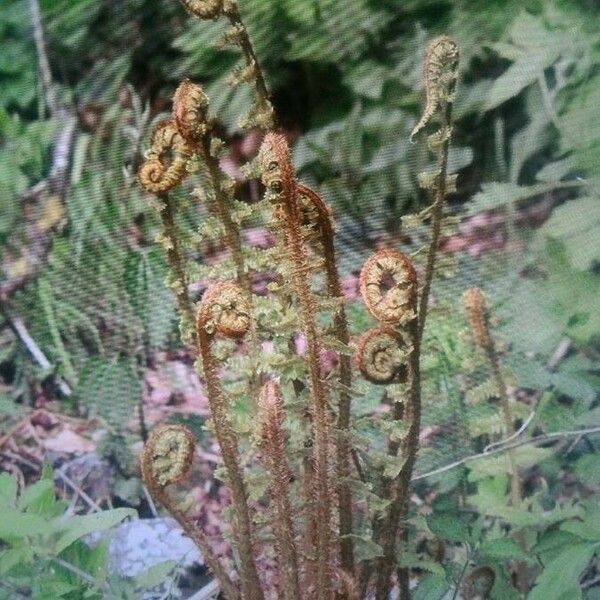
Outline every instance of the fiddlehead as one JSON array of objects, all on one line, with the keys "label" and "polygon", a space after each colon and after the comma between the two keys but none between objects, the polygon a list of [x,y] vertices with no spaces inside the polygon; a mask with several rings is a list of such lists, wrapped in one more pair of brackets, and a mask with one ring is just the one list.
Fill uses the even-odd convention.
[{"label": "fiddlehead", "polygon": [[187,79],[180,83],[173,97],[173,117],[180,133],[187,141],[194,144],[198,144],[203,136],[207,133],[208,129],[207,115],[209,103],[208,98],[201,87]]},{"label": "fiddlehead", "polygon": [[379,251],[369,258],[363,266],[360,276],[360,289],[365,305],[373,317],[381,322],[399,325],[403,325],[415,318],[414,305],[416,298],[416,273],[411,260],[403,254],[397,251],[389,249]]},{"label": "fiddlehead", "polygon": [[428,46],[424,62],[423,75],[426,97],[426,104],[421,118],[411,133],[411,139],[427,125],[443,103],[452,103],[455,85],[456,85],[459,56],[458,46],[454,40],[447,36],[442,36],[433,40]]},{"label": "fiddlehead", "polygon": [[146,191],[156,194],[161,194],[170,190],[179,184],[187,174],[187,164],[194,151],[194,147],[183,138],[174,121],[169,119],[161,122],[153,129],[150,148],[146,155],[147,159],[143,162],[138,171],[138,181]]},{"label": "fiddlehead", "polygon": [[223,13],[224,7],[224,0],[181,0],[181,2],[187,11],[191,14],[201,19],[214,19]]},{"label": "fiddlehead", "polygon": [[454,190],[456,186],[456,177],[447,175],[449,148],[452,131],[452,108],[454,100],[454,91],[457,83],[459,54],[457,43],[446,35],[433,40],[429,45],[426,54],[423,74],[427,100],[424,113],[411,135],[411,139],[425,126],[435,113],[440,113],[441,124],[439,130],[429,138],[429,147],[437,156],[437,168],[435,172],[422,174],[419,176],[421,184],[431,195],[433,200],[431,207],[431,240],[428,248],[424,280],[419,306],[419,339],[421,339],[424,331],[428,310],[429,295],[432,283],[442,229],[443,210],[447,193]]},{"label": "fiddlehead", "polygon": [[197,323],[198,328],[202,328],[209,335],[216,333],[225,337],[236,339],[244,336],[250,328],[251,320],[250,309],[246,294],[237,284],[230,282],[222,282],[211,285],[203,296],[198,312]]},{"label": "fiddlehead", "polygon": [[157,486],[162,487],[179,482],[186,478],[190,471],[195,448],[195,442],[193,434],[185,427],[177,425],[165,425],[154,428],[145,444],[142,465],[143,478],[151,489]]},{"label": "fiddlehead", "polygon": [[223,564],[214,554],[209,540],[193,519],[189,518],[186,513],[179,508],[178,504],[165,489],[170,485],[185,479],[190,472],[195,451],[195,440],[191,431],[181,425],[159,425],[153,430],[145,443],[141,458],[141,467],[142,477],[151,495],[166,507],[185,532],[199,548],[206,564],[220,583],[223,591],[228,600],[240,600],[240,595]]},{"label": "fiddlehead", "polygon": [[[388,454],[393,457],[397,456],[399,449],[404,461],[397,477],[382,481],[382,496],[391,500],[384,520],[374,522],[375,539],[383,548],[383,555],[377,562],[377,600],[384,600],[388,598],[391,576],[396,560],[396,541],[398,528],[408,509],[408,498],[410,479],[417,451],[420,422],[420,393],[419,342],[417,332],[418,322],[416,313],[417,293],[417,277],[412,261],[402,253],[388,248],[377,252],[365,262],[360,275],[360,290],[367,309],[384,326],[369,331],[360,338],[357,350],[357,363],[362,374],[371,382],[383,384],[408,380],[410,385],[409,392],[403,406],[397,401],[394,406],[394,419],[406,421],[407,431],[401,440],[390,438],[388,442]],[[361,587],[367,587],[372,565],[367,565],[361,578]]]},{"label": "fiddlehead", "polygon": [[407,354],[410,350],[403,336],[397,331],[391,328],[382,327],[369,330],[362,335],[357,342],[356,359],[357,367],[365,379],[375,384],[387,384],[405,382],[407,377]]},{"label": "fiddlehead", "polygon": [[261,389],[259,401],[261,416],[261,425],[263,461],[270,478],[269,493],[273,507],[273,523],[279,584],[279,597],[285,600],[300,600],[299,571],[291,503],[289,496],[290,471],[285,450],[285,438],[283,428],[283,402],[279,385],[273,381],[267,381]]}]

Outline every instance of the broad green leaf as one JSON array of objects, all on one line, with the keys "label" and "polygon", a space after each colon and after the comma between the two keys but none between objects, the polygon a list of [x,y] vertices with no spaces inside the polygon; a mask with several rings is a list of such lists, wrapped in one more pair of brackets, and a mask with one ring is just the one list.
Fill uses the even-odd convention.
[{"label": "broad green leaf", "polygon": [[481,553],[495,559],[501,559],[529,561],[533,559],[527,554],[510,538],[496,538],[498,539],[488,540],[481,544],[479,549]]},{"label": "broad green leaf", "polygon": [[[0,394],[0,416],[5,416],[14,418],[22,416],[25,412],[22,406],[16,403],[14,399],[10,396],[5,394]],[[0,227],[1,230],[1,224]]]},{"label": "broad green leaf", "polygon": [[496,209],[518,201],[527,196],[527,188],[511,183],[497,183],[486,183],[482,184],[481,191],[477,193],[467,205],[467,210],[469,215],[477,214],[482,211]]},{"label": "broad green leaf", "polygon": [[400,567],[425,570],[433,574],[438,575],[441,577],[445,577],[445,571],[441,564],[433,560],[427,560],[419,558],[418,554],[404,551],[400,555],[398,563]]},{"label": "broad green leaf", "polygon": [[134,363],[126,359],[114,359],[109,361],[101,358],[92,358],[87,361],[80,375],[79,383],[75,391],[78,397],[88,409],[91,415],[98,415],[119,430],[128,422],[135,408],[139,403],[142,391],[140,380]]},{"label": "broad green leaf", "polygon": [[569,519],[576,517],[580,517],[583,513],[582,507],[573,507],[557,508],[547,511],[529,511],[522,509],[509,506],[497,506],[491,507],[485,511],[486,514],[497,517],[517,527],[537,527],[542,528]]},{"label": "broad green leaf", "polygon": [[445,577],[437,574],[430,574],[424,576],[419,583],[417,587],[412,594],[413,600],[441,600],[445,595],[449,588],[449,586]]},{"label": "broad green leaf", "polygon": [[600,485],[600,455],[595,453],[593,454],[588,454],[581,457],[575,462],[575,473],[584,485],[592,486],[594,487]]},{"label": "broad green leaf", "polygon": [[52,530],[51,526],[46,519],[39,515],[31,513],[25,513],[12,509],[3,509],[2,514],[2,519],[0,519],[0,539],[9,540],[12,538],[20,538],[28,536],[36,536],[48,534]]},{"label": "broad green leaf", "polygon": [[427,526],[433,534],[445,540],[456,542],[464,542],[470,538],[468,527],[462,523],[456,514],[444,513],[435,513],[427,517]]},{"label": "broad green leaf", "polygon": [[112,510],[104,511],[81,516],[78,515],[70,517],[66,522],[61,519],[54,520],[54,528],[61,533],[56,542],[54,550],[57,554],[61,552],[71,544],[84,536],[94,532],[103,531],[112,527],[128,517],[137,517],[136,511],[132,509],[122,508]]},{"label": "broad green leaf", "polygon": [[544,248],[545,252],[540,257],[545,267],[546,277],[542,279],[519,278],[512,287],[510,313],[506,314],[505,332],[520,352],[531,352],[549,356],[563,336],[568,336],[581,343],[588,343],[592,339],[599,336],[600,328],[600,311],[594,310],[600,290],[600,279],[598,275],[573,269],[567,257],[564,244],[551,238]]},{"label": "broad green leaf", "polygon": [[555,600],[575,600],[581,597],[581,589],[579,583],[579,577],[596,552],[598,545],[590,544],[578,544],[567,548],[546,565],[544,569],[537,579],[534,587],[528,595],[528,600],[547,600],[551,598]]},{"label": "broad green leaf", "polygon": [[508,100],[516,96],[524,89],[536,81],[544,69],[545,69],[554,63],[560,55],[560,48],[545,47],[534,53],[529,53],[519,58],[499,77],[494,82],[488,94],[487,100],[484,106],[484,110],[489,111],[499,106]]},{"label": "broad green leaf", "polygon": [[[532,554],[539,555],[544,563],[548,562],[561,553],[564,549],[572,546],[578,542],[578,537],[570,533],[563,531],[561,524],[561,529],[551,529],[547,530],[541,534],[537,543],[532,549]],[[565,525],[571,521],[568,521],[563,524]]]},{"label": "broad green leaf", "polygon": [[530,158],[544,149],[550,140],[549,129],[550,118],[544,107],[542,98],[538,88],[534,86],[527,94],[527,113],[532,116],[529,121],[523,128],[513,135],[510,144],[510,171],[509,178],[511,182],[517,183],[523,167]]},{"label": "broad green leaf", "polygon": [[600,542],[600,525],[596,522],[590,522],[588,519],[583,521],[568,521],[560,525],[560,530],[574,535],[584,540],[592,542]]},{"label": "broad green leaf", "polygon": [[34,512],[42,515],[47,514],[48,510],[52,508],[55,502],[54,485],[52,479],[42,479],[26,488],[19,498],[18,505],[19,510]]},{"label": "broad green leaf", "polygon": [[14,507],[17,495],[17,482],[15,478],[7,473],[0,473],[0,507],[3,508]]},{"label": "broad green leaf", "polygon": [[574,267],[580,270],[586,270],[592,267],[596,262],[600,262],[600,241],[598,237],[598,232],[600,228],[600,199],[596,196],[591,196],[568,201],[555,209],[550,217],[538,232],[538,238],[544,239],[550,237],[559,240],[563,243],[567,255]]},{"label": "broad green leaf", "polygon": [[0,575],[5,575],[10,573],[15,566],[26,564],[31,557],[31,553],[22,547],[0,550]]}]

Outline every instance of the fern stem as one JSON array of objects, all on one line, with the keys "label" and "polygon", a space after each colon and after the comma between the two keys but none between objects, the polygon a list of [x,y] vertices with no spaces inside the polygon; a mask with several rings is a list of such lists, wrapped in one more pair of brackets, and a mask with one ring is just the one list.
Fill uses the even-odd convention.
[{"label": "fern stem", "polygon": [[[405,520],[408,510],[409,501],[410,483],[418,449],[421,413],[420,343],[418,336],[418,319],[414,319],[409,325],[409,335],[414,341],[414,346],[409,358],[410,389],[406,403],[402,412],[396,407],[394,417],[399,417],[408,424],[408,431],[399,444],[394,442],[389,443],[388,450],[406,458],[398,475],[390,484],[389,497],[391,501],[386,518],[380,529],[380,537],[378,541],[383,548],[383,555],[378,561],[377,569],[376,600],[387,600],[391,589],[391,577],[397,562],[396,541],[398,530]],[[400,598],[404,600],[409,598],[407,584],[402,586]],[[400,582],[409,580],[407,574],[401,573],[406,569],[400,569]]]},{"label": "fern stem", "polygon": [[159,195],[159,199],[163,202],[164,207],[159,212],[163,227],[165,237],[167,238],[168,244],[166,251],[168,265],[176,282],[175,293],[180,313],[183,321],[182,331],[186,331],[191,327],[194,322],[194,311],[188,288],[188,281],[185,266],[185,258],[181,248],[176,226],[175,222],[173,201],[167,192]]},{"label": "fern stem", "polygon": [[438,252],[442,226],[443,211],[445,203],[447,180],[447,171],[450,137],[450,131],[452,119],[452,103],[446,101],[441,131],[446,132],[445,138],[438,154],[438,172],[435,184],[434,197],[431,213],[431,240],[428,248],[423,287],[419,304],[418,335],[419,343],[422,339],[428,312],[429,297],[434,274],[436,260]]},{"label": "fern stem", "polygon": [[253,45],[240,13],[236,0],[229,0],[225,13],[231,24],[238,32],[238,40],[247,66],[251,68],[254,76],[254,86],[258,101],[258,104],[268,111],[268,118],[263,127],[264,130],[271,130],[277,127],[276,115],[273,111],[265,78]]},{"label": "fern stem", "polygon": [[227,600],[242,600],[238,589],[230,577],[225,567],[219,559],[213,552],[209,539],[194,521],[189,518],[186,513],[179,509],[176,504],[165,490],[161,490],[158,494],[154,490],[153,495],[159,502],[165,506],[170,514],[179,524],[187,535],[199,549],[203,559],[206,564],[218,581]]},{"label": "fern stem", "polygon": [[[339,394],[337,425],[338,432],[336,461],[338,486],[338,501],[340,544],[340,556],[342,568],[351,574],[354,572],[354,544],[350,535],[353,531],[352,498],[349,480],[351,473],[351,450],[349,437],[351,416],[351,396],[349,391],[352,384],[351,358],[347,353],[340,353],[339,358],[339,379],[341,386]],[[297,188],[298,193],[308,198],[318,212],[322,246],[324,251],[327,291],[330,298],[343,299],[343,293],[335,254],[334,235],[330,212],[327,206],[315,191],[298,183]],[[343,302],[334,314],[333,332],[337,340],[347,348],[350,339],[347,319]]]},{"label": "fern stem", "polygon": [[207,394],[214,425],[215,432],[222,454],[228,477],[228,482],[231,489],[235,516],[235,533],[240,559],[242,590],[244,599],[251,600],[263,600],[263,594],[258,576],[254,559],[253,551],[250,514],[247,502],[247,492],[241,468],[237,436],[230,422],[227,410],[227,400],[218,373],[218,364],[212,352],[212,339],[203,326],[198,326],[197,331],[197,337],[199,353],[202,360],[202,370],[207,388]]},{"label": "fern stem", "polygon": [[250,280],[245,268],[240,232],[238,227],[231,218],[231,208],[229,204],[227,195],[222,185],[222,175],[217,158],[214,157],[211,151],[211,138],[209,133],[201,137],[201,150],[202,156],[208,168],[212,187],[215,195],[215,199],[218,215],[223,225],[225,232],[225,242],[227,247],[231,254],[236,270],[236,276],[239,284],[247,293],[251,293]]},{"label": "fern stem", "polygon": [[[501,409],[506,435],[510,435],[514,430],[514,425],[512,413],[510,406],[506,383],[502,374],[496,349],[493,340],[490,335],[490,342],[485,348],[488,360],[492,369],[493,375],[499,396]],[[510,474],[510,491],[511,503],[515,508],[520,505],[522,496],[521,485],[515,458],[515,453],[513,449],[509,449],[507,452]]]},{"label": "fern stem", "polygon": [[260,407],[262,414],[262,439],[263,461],[270,478],[269,493],[273,507],[273,527],[275,535],[275,545],[279,584],[279,595],[284,600],[300,600],[299,571],[291,504],[289,493],[290,471],[285,450],[285,437],[283,429],[283,411],[281,391],[278,384],[273,381],[268,381],[261,390]]},{"label": "fern stem", "polygon": [[321,348],[316,327],[316,307],[310,288],[307,275],[308,265],[306,254],[302,244],[300,233],[297,223],[290,223],[286,236],[293,266],[293,282],[300,307],[302,327],[307,343],[307,358],[311,393],[314,414],[313,418],[315,434],[315,471],[317,531],[317,598],[329,600],[331,587],[330,559],[331,553],[330,545],[331,531],[331,495],[329,485],[329,426],[328,405],[326,391],[321,377],[319,357]]},{"label": "fern stem", "polygon": [[[225,243],[232,257],[236,271],[236,280],[246,295],[248,304],[252,308],[253,300],[251,276],[247,271],[243,251],[240,230],[231,217],[231,207],[228,196],[222,185],[222,174],[217,158],[211,153],[211,139],[210,134],[204,134],[201,139],[201,152],[208,168],[215,199],[218,215],[223,225],[225,232]],[[248,336],[248,354],[251,366],[251,372],[248,383],[249,394],[250,398],[256,398],[258,394],[260,381],[258,375],[259,346],[258,335],[255,321],[251,318]]]}]

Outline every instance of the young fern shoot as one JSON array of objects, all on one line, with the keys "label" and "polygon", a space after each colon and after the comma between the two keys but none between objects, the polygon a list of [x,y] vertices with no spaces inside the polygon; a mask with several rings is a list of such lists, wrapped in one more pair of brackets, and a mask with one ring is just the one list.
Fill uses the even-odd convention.
[{"label": "young fern shoot", "polygon": [[180,509],[177,503],[167,491],[167,486],[180,482],[189,475],[195,450],[194,436],[187,428],[177,425],[160,425],[152,431],[145,444],[141,461],[142,477],[152,497],[163,504],[201,551],[207,565],[221,585],[229,600],[241,600],[239,590],[230,577],[225,567],[214,554],[209,540],[195,522]]},{"label": "young fern shoot", "polygon": [[[339,358],[339,381],[340,385],[337,420],[337,448],[336,459],[338,492],[338,516],[340,540],[340,559],[342,568],[352,575],[354,571],[354,550],[351,534],[353,533],[352,498],[349,479],[351,475],[351,450],[350,443],[352,371],[350,353],[342,351]],[[339,343],[345,348],[349,347],[350,337],[343,297],[342,287],[336,259],[334,243],[334,229],[330,209],[318,194],[308,187],[298,183],[296,186],[299,200],[308,203],[308,208],[315,211],[320,243],[325,262],[326,284],[328,297],[340,303],[335,311],[333,322],[333,333]]]},{"label": "young fern shoot", "polygon": [[442,228],[443,212],[447,193],[455,188],[457,177],[447,175],[449,149],[452,132],[452,111],[458,74],[458,65],[459,55],[457,43],[446,35],[433,40],[429,45],[426,52],[423,74],[426,94],[426,105],[421,118],[411,133],[411,139],[424,128],[438,112],[442,123],[437,132],[429,136],[428,141],[429,148],[437,155],[437,170],[433,173],[423,173],[420,178],[421,185],[431,194],[433,201],[431,208],[431,240],[428,248],[423,286],[419,306],[418,337],[422,338],[427,316],[429,297],[432,284]]},{"label": "young fern shoot", "polygon": [[297,200],[297,188],[287,142],[283,135],[271,133],[266,135],[260,151],[261,168],[263,181],[273,200],[275,217],[280,223],[283,231],[286,248],[290,258],[293,289],[299,306],[300,320],[307,345],[306,357],[308,372],[314,435],[315,501],[314,519],[317,524],[315,554],[318,560],[315,587],[317,600],[330,600],[332,593],[332,494],[330,462],[330,424],[328,391],[322,379],[320,363],[321,344],[316,323],[317,305],[310,285],[308,256],[302,236],[299,206]]},{"label": "young fern shoot", "polygon": [[252,525],[247,499],[247,492],[241,465],[237,435],[230,421],[229,404],[218,373],[218,362],[213,354],[212,347],[215,334],[232,339],[240,339],[249,331],[251,317],[246,296],[239,286],[231,282],[221,282],[212,285],[204,294],[198,310],[196,324],[198,354],[201,360],[201,371],[206,383],[208,399],[213,421],[215,434],[220,446],[232,495],[235,525],[234,532],[240,559],[240,571],[243,598],[250,600],[262,600],[264,596],[256,568],[252,537]]},{"label": "young fern shoot", "polygon": [[[463,304],[472,335],[475,342],[485,353],[491,368],[496,385],[506,436],[514,432],[514,421],[510,405],[506,383],[503,376],[495,343],[491,334],[489,309],[483,292],[478,288],[470,288],[463,293]],[[507,450],[507,456],[510,474],[510,496],[512,505],[518,507],[521,503],[521,483],[516,463],[514,450]]]}]

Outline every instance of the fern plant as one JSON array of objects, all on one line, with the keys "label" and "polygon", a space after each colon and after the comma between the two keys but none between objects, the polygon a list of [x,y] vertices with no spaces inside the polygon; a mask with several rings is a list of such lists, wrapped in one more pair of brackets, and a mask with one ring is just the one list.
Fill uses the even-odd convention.
[{"label": "fern plant", "polygon": [[[444,216],[445,199],[456,186],[456,177],[448,174],[448,156],[452,132],[452,109],[458,70],[458,46],[445,35],[430,42],[423,67],[427,104],[412,137],[426,128],[433,129],[426,142],[438,161],[434,171],[420,175],[421,186],[431,195],[432,205],[415,220],[431,227],[421,276],[411,257],[395,248],[382,248],[367,260],[360,274],[360,292],[373,325],[352,341],[338,270],[331,210],[321,197],[296,179],[287,140],[276,128],[276,119],[259,62],[234,0],[181,0],[195,18],[229,20],[221,45],[238,45],[246,62],[230,78],[233,85],[250,85],[256,102],[239,124],[244,128],[259,128],[265,133],[258,157],[245,167],[247,176],[259,176],[265,188],[264,198],[252,206],[236,201],[236,184],[218,167],[221,148],[208,98],[200,86],[184,79],[174,95],[172,117],[156,125],[137,178],[160,213],[163,229],[160,239],[170,267],[168,282],[176,297],[181,317],[181,338],[196,352],[198,372],[204,381],[212,415],[211,427],[221,449],[224,464],[218,473],[231,490],[231,541],[235,551],[235,570],[212,553],[210,541],[168,488],[188,475],[194,454],[194,436],[182,426],[164,425],[154,429],[143,450],[142,473],[151,494],[169,510],[202,551],[225,596],[232,599],[367,598],[386,600],[396,584],[403,599],[410,599],[409,570],[401,556],[410,554],[406,532],[412,475],[419,444],[421,413],[421,352],[441,236],[451,224]],[[393,406],[391,416],[370,420],[376,443],[352,420],[352,403],[359,403],[366,383],[380,387]],[[197,171],[201,182],[191,192],[191,197],[208,205],[210,216],[197,233],[188,231],[178,217],[183,197],[174,191]],[[245,247],[242,228],[261,219],[273,232],[278,244],[266,250]],[[200,240],[222,242],[229,252],[218,265],[194,265],[189,257]],[[491,359],[499,384],[503,385],[493,344],[475,338]],[[190,280],[210,280],[198,304],[190,291]],[[336,352],[337,368],[326,374],[321,361],[324,350]],[[257,294],[253,284],[256,274],[269,275],[268,294]],[[275,560],[276,583],[271,585],[263,567],[265,554]],[[507,428],[511,417],[507,404],[502,404]],[[305,352],[295,351],[300,337]]]}]

